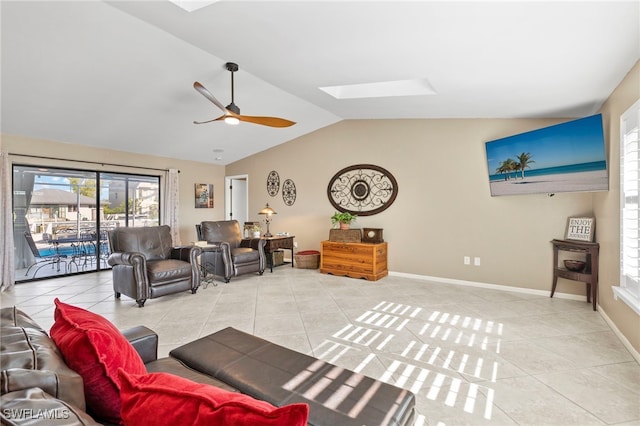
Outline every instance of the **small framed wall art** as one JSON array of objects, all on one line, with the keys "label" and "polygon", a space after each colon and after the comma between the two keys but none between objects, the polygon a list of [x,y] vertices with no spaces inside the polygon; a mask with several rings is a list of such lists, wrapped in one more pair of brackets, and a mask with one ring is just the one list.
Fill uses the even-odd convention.
[{"label": "small framed wall art", "polygon": [[565,240],[573,240],[585,242],[593,242],[595,233],[595,218],[591,217],[568,217],[565,234]]},{"label": "small framed wall art", "polygon": [[214,208],[214,199],[213,184],[203,184],[195,183],[195,208]]}]

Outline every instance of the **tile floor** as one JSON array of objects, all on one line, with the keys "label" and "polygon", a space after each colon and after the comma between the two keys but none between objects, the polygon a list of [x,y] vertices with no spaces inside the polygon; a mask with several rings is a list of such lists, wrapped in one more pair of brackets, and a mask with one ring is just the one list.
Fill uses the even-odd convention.
[{"label": "tile floor", "polygon": [[190,292],[149,300],[141,310],[130,298],[113,299],[110,271],[59,278],[17,285],[14,290],[2,294],[2,306],[17,305],[48,329],[53,322],[53,301],[55,297],[105,316],[121,328],[142,324],[156,330],[160,340],[160,356],[165,356],[172,348],[228,326],[232,326],[291,348],[411,390],[417,395],[417,425],[640,425],[640,367],[602,318],[586,302],[431,282],[390,276],[376,283],[321,274],[317,271],[295,269],[284,266],[260,276],[249,275],[235,278],[229,283],[201,288],[194,296]]}]

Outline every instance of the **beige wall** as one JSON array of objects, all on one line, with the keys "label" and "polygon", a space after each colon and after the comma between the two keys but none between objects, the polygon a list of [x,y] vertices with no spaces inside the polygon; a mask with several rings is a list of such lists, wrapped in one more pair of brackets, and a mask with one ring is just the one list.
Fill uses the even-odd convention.
[{"label": "beige wall", "polygon": [[612,94],[602,109],[604,120],[607,125],[606,131],[609,144],[610,192],[597,194],[594,198],[595,213],[598,221],[597,226],[597,233],[601,256],[600,266],[599,287],[600,305],[602,309],[621,331],[636,350],[640,351],[640,317],[634,312],[621,300],[614,300],[612,286],[619,286],[620,241],[619,237],[620,217],[620,199],[619,195],[620,187],[620,136],[619,119],[621,114],[640,98],[640,62],[636,64],[619,86]]},{"label": "beige wall", "polygon": [[[389,242],[389,270],[399,272],[549,291],[552,275],[552,253],[550,239],[563,237],[567,216],[592,214],[592,193],[498,197],[490,197],[484,149],[485,141],[557,123],[562,120],[347,120],[228,166],[227,174],[247,173],[250,177],[250,210],[255,212],[267,201],[278,213],[272,224],[271,231],[295,233],[300,249],[319,249],[320,241],[327,239],[331,225],[329,217],[335,212],[326,195],[328,182],[336,172],[349,165],[367,163],[378,165],[390,171],[398,181],[399,191],[394,204],[381,214],[359,218],[354,226],[384,228],[384,239]],[[296,183],[298,198],[292,207],[285,206],[281,196],[272,198],[266,192],[266,179],[270,170],[277,170],[282,180],[289,178]],[[584,285],[561,282],[559,292],[584,293]],[[481,257],[481,266],[464,266],[463,256]]]},{"label": "beige wall", "polygon": [[[163,169],[175,168],[180,170],[180,207],[179,214],[181,243],[188,243],[196,239],[194,224],[204,220],[220,220],[224,218],[224,182],[225,170],[223,166],[153,156],[149,156],[48,141],[8,135],[2,135],[2,151],[14,154],[23,154],[88,161],[102,161],[109,163]],[[93,170],[164,176],[164,172],[141,169],[63,161],[47,160],[14,155],[9,157],[13,164],[31,164]],[[194,204],[194,183],[210,183],[214,184],[215,205],[213,209],[195,209]]]}]

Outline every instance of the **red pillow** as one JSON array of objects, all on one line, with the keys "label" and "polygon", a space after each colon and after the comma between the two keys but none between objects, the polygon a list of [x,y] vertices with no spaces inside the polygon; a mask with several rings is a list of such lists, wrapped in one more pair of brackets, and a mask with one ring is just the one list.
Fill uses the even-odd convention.
[{"label": "red pillow", "polygon": [[180,425],[199,426],[253,426],[257,425],[306,426],[308,417],[309,405],[302,403],[291,404],[279,408],[268,403],[243,394],[224,390],[210,385],[198,383],[167,373],[151,373],[144,375],[135,375],[119,370],[120,375],[122,406],[122,419],[126,424],[151,426]]},{"label": "red pillow", "polygon": [[120,412],[121,407],[120,396],[120,383],[118,375],[119,367],[132,374],[146,374],[146,368],[140,356],[130,343],[113,324],[103,317],[89,311],[63,303],[56,298],[55,322],[50,331],[50,335],[62,353],[67,365],[82,376],[88,410],[97,417],[112,423],[121,423]]}]

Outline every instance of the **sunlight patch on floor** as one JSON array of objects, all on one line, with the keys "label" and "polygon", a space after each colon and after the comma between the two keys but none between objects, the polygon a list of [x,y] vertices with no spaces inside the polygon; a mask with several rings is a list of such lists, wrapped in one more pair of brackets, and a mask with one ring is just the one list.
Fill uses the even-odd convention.
[{"label": "sunlight patch on floor", "polygon": [[[485,352],[489,355],[500,353],[500,340],[504,330],[503,323],[442,311],[425,312],[423,308],[386,301],[382,301],[358,316],[353,324],[349,324],[334,333],[313,351],[322,358],[334,363],[347,354],[353,355],[358,346],[366,347],[375,352],[362,351],[363,359],[353,371],[360,373],[379,356],[385,359],[393,358],[378,379],[408,390],[432,401],[441,401],[445,406],[471,414],[480,413],[484,419],[491,420],[495,391],[485,384],[495,382],[498,375],[499,363],[491,358],[479,355]],[[428,424],[425,415],[418,415],[415,422],[417,426]],[[410,337],[399,350],[393,344]],[[482,380],[482,384],[468,381],[470,379]],[[445,426],[445,422],[439,421],[439,425]],[[419,330],[416,335],[410,330]]]}]

